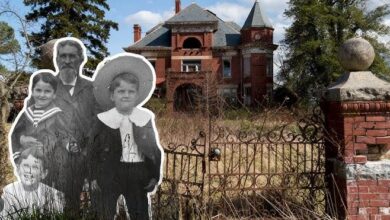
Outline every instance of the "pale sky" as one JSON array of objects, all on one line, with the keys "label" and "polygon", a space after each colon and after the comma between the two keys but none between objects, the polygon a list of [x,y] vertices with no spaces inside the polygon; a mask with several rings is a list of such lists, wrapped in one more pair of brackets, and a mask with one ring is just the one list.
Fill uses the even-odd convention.
[{"label": "pale sky", "polygon": [[[174,6],[175,0],[143,0],[139,1],[131,0],[109,0],[106,2],[110,5],[110,10],[106,12],[106,17],[118,23],[120,27],[118,31],[112,30],[107,46],[110,53],[113,54],[123,52],[122,48],[133,44],[133,25],[137,23],[141,25],[143,34],[152,27],[160,22],[164,21],[174,15]],[[242,26],[253,5],[256,0],[231,0],[225,1],[219,0],[215,1],[209,0],[181,0],[181,7],[182,9],[188,6],[193,2],[197,3],[201,7],[206,8],[214,12],[217,16],[226,21],[233,21]],[[259,0],[261,6],[266,15],[273,25],[274,29],[274,43],[278,44],[283,38],[285,30],[291,23],[283,14],[287,7],[288,0]],[[22,0],[0,0],[3,3],[8,2],[13,9],[23,16],[28,12],[29,8],[24,5]],[[20,30],[20,26],[17,20],[14,16],[9,16],[1,15],[0,19],[9,22],[16,30]],[[389,0],[370,0],[369,8],[387,3]],[[390,26],[390,15],[383,21]],[[39,25],[29,24],[33,28],[39,28]]]}]

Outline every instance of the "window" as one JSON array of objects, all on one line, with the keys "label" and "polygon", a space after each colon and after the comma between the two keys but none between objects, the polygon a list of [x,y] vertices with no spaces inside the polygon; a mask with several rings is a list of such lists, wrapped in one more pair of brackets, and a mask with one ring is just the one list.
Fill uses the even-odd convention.
[{"label": "window", "polygon": [[201,70],[201,61],[199,60],[183,60],[182,63],[182,72],[197,72]]},{"label": "window", "polygon": [[221,94],[220,95],[224,97],[227,97],[236,96],[237,92],[237,89],[235,88],[223,88],[219,91],[221,91]]},{"label": "window", "polygon": [[268,77],[272,77],[273,75],[273,59],[270,57],[268,57],[267,60],[267,65],[266,74]]},{"label": "window", "polygon": [[218,91],[220,96],[224,99],[227,104],[237,104],[237,87],[227,87],[223,88],[220,88]]},{"label": "window", "polygon": [[186,39],[183,43],[183,48],[188,49],[200,49],[201,47],[201,43],[198,39],[193,37],[190,37]]},{"label": "window", "polygon": [[226,78],[231,78],[231,66],[230,59],[224,59],[223,62],[223,77]]},{"label": "window", "polygon": [[156,69],[156,60],[147,60],[150,62],[154,69]]},{"label": "window", "polygon": [[251,65],[250,61],[250,57],[244,57],[244,77],[246,77],[250,76],[250,71],[251,71],[250,69]]}]

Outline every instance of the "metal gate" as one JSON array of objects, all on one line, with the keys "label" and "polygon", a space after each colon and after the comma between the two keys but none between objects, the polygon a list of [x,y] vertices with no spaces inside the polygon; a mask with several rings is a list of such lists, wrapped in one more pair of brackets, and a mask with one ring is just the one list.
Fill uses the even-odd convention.
[{"label": "metal gate", "polygon": [[301,211],[306,208],[308,212],[325,213],[325,170],[324,143],[321,112],[315,110],[313,114],[298,121],[270,128],[263,127],[259,129],[248,131],[237,131],[224,127],[216,127],[211,122],[209,132],[201,132],[189,145],[177,144],[171,144],[165,147],[165,161],[163,182],[154,201],[155,216],[160,219],[173,219],[177,216],[181,216],[187,219],[191,216],[205,215],[209,217],[221,214],[232,217],[248,216],[252,217],[265,216],[283,216],[282,206],[288,206],[290,212]]}]

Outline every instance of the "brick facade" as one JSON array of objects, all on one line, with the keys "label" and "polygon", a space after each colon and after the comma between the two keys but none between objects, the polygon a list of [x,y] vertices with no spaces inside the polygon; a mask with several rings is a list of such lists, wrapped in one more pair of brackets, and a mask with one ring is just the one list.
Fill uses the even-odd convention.
[{"label": "brick facade", "polygon": [[[326,89],[322,106],[325,116],[325,124],[327,132],[326,147],[326,180],[329,194],[327,204],[328,213],[334,214],[337,219],[348,219],[355,220],[359,219],[376,220],[390,219],[390,102],[389,98],[390,90],[390,83],[377,78],[372,72],[366,71],[373,61],[375,55],[372,47],[366,40],[359,38],[353,38],[344,43],[339,52],[340,62],[347,71],[337,82]],[[366,62],[365,66],[360,64]]]},{"label": "brick facade", "polygon": [[[225,22],[209,11],[201,8],[194,3],[180,11],[180,1],[175,0],[176,15],[161,25],[158,25],[146,33],[145,37],[131,46],[127,47],[125,51],[141,54],[150,60],[155,62],[155,68],[157,76],[157,87],[166,87],[166,96],[169,109],[175,109],[171,105],[175,103],[176,89],[181,85],[193,84],[197,86],[202,85],[202,95],[205,96],[204,85],[207,85],[206,79],[213,79],[218,85],[215,92],[224,95],[224,88],[228,91],[234,91],[234,95],[239,101],[248,100],[247,104],[261,103],[266,95],[272,90],[273,80],[273,51],[278,47],[273,42],[273,27],[266,21],[257,19],[264,19],[264,16],[254,16],[260,12],[259,3],[256,1],[248,17],[246,22],[242,28],[230,22]],[[200,62],[200,68],[196,70],[184,70],[185,62]],[[248,76],[243,73],[245,56],[250,59],[250,70]],[[230,67],[230,75],[224,75],[224,63]],[[188,41],[194,42],[195,47],[185,47]],[[206,78],[203,74],[208,74]],[[179,74],[188,76],[179,76]]]},{"label": "brick facade", "polygon": [[339,218],[356,219],[390,219],[390,179],[390,170],[388,171],[389,175],[384,177],[366,176],[357,174],[349,178],[345,167],[354,167],[357,165],[365,165],[369,161],[379,161],[385,152],[390,151],[390,102],[382,101],[361,101],[357,102],[349,101],[344,102],[327,102],[323,103],[323,108],[326,120],[326,126],[333,140],[327,140],[326,157],[328,158],[327,169],[329,187],[332,198],[331,204],[336,205]]}]

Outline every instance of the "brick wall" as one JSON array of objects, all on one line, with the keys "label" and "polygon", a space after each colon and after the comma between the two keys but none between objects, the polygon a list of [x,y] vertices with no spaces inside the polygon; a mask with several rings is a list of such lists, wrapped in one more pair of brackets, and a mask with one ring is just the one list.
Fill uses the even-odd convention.
[{"label": "brick wall", "polygon": [[348,196],[347,200],[348,204],[348,218],[352,220],[365,219],[386,220],[390,220],[390,180],[348,180],[347,185],[347,192]]},{"label": "brick wall", "polygon": [[390,102],[379,101],[349,102],[324,102],[322,108],[324,110],[327,130],[330,138],[326,142],[327,169],[331,206],[327,208],[329,212],[336,207],[337,213],[339,219],[390,219],[390,169],[381,169],[385,166],[390,168],[390,161],[381,161],[381,157],[390,149]]}]

